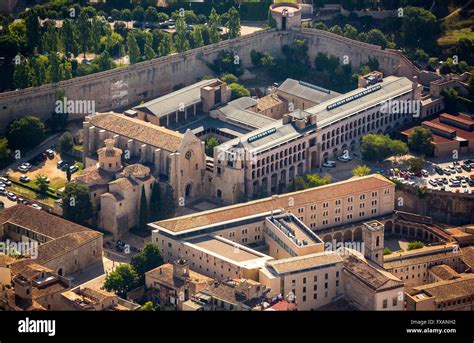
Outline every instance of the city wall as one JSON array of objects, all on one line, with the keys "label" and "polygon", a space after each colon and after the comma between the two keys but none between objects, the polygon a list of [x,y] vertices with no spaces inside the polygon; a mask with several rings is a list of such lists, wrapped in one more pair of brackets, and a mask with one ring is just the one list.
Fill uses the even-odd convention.
[{"label": "city wall", "polygon": [[[306,38],[309,49],[310,60],[312,61],[319,51],[340,57],[341,63],[346,55],[353,68],[357,68],[371,57],[379,59],[380,69],[387,74],[412,77],[414,68],[400,52],[352,40],[325,31],[297,28],[291,31],[279,32],[275,30],[261,31],[234,39],[172,55],[155,59],[116,69],[46,85],[2,93],[0,95],[0,134],[4,133],[8,124],[13,120],[29,114],[35,115],[43,119],[49,118],[55,107],[56,92],[59,88],[63,89],[68,100],[95,101],[95,111],[118,110],[134,104],[152,99],[172,91],[174,86],[191,84],[212,71],[207,66],[214,61],[221,50],[232,51],[239,56],[239,61],[243,68],[251,67],[250,53],[251,49],[272,54],[275,58],[281,56],[281,47],[292,42],[294,38]],[[83,118],[87,113],[70,114],[70,120]]]},{"label": "city wall", "polygon": [[[397,189],[395,198],[396,210],[408,212],[431,217],[435,221],[452,225],[462,225],[474,222],[474,196],[470,194],[458,194],[434,190],[426,190],[426,193],[420,196],[416,188],[407,186],[402,189]],[[404,206],[399,206],[400,203]]]}]

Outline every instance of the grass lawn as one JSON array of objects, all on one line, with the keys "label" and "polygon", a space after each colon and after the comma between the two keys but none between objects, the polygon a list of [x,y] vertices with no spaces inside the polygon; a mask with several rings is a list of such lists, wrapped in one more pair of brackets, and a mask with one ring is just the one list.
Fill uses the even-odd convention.
[{"label": "grass lawn", "polygon": [[472,40],[474,40],[474,33],[470,27],[467,28],[466,28],[451,30],[447,31],[446,34],[438,39],[438,44],[442,46],[445,46],[454,45],[462,38],[466,38]]},{"label": "grass lawn", "polygon": [[15,184],[11,183],[13,184],[7,189],[10,191],[21,197],[24,197],[38,202],[43,203],[52,207],[53,206],[56,199],[51,197],[47,195],[43,195],[35,192],[32,190],[22,186]]}]

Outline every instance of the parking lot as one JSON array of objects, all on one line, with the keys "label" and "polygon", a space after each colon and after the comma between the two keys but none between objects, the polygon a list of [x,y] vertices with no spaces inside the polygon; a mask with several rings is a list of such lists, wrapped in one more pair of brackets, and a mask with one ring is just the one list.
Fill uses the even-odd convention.
[{"label": "parking lot", "polygon": [[422,173],[412,173],[402,170],[393,169],[393,174],[391,171],[387,171],[391,179],[396,180],[411,186],[423,186],[429,189],[434,189],[449,192],[474,194],[474,164],[474,160],[454,161],[433,164],[427,164]]}]

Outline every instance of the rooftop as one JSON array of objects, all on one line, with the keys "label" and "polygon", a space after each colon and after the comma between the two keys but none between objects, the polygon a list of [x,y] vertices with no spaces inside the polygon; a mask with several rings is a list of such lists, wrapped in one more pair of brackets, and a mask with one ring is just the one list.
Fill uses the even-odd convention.
[{"label": "rooftop", "polygon": [[462,278],[450,280],[445,280],[425,285],[414,287],[412,294],[421,293],[425,293],[429,296],[435,297],[435,303],[440,303],[456,299],[467,297],[472,297],[474,294],[474,274],[465,274]]},{"label": "rooftop", "polygon": [[317,267],[324,267],[324,266],[343,262],[341,256],[336,253],[331,251],[332,252],[324,252],[288,258],[267,262],[267,266],[271,268],[275,272],[278,274],[282,274],[289,273],[297,271],[300,272]]},{"label": "rooftop", "polygon": [[51,238],[56,239],[71,233],[82,232],[92,232],[98,234],[100,233],[97,232],[80,225],[44,211],[39,211],[29,206],[21,204],[3,210],[2,217],[2,224],[9,223],[29,230]]},{"label": "rooftop", "polygon": [[[179,288],[183,286],[185,282],[183,279],[174,277],[173,272],[173,264],[167,263],[156,268],[146,272],[146,275],[167,285],[175,288]],[[212,279],[206,276],[196,272],[188,269],[189,273],[189,278],[187,279],[189,282],[202,283],[208,283],[212,281]]]},{"label": "rooftop", "polygon": [[201,101],[201,88],[219,81],[218,79],[210,79],[208,80],[203,80],[183,88],[147,102],[134,107],[133,109],[142,111],[155,116],[160,117],[167,114],[176,112],[181,107],[187,107]]},{"label": "rooftop", "polygon": [[[412,90],[412,82],[408,79],[403,77],[387,76],[381,83],[365,88],[358,88],[352,91],[336,97],[313,107],[306,109],[306,111],[317,116],[317,126],[321,128],[343,119],[353,114],[376,105],[383,101],[385,101]],[[366,95],[362,95],[364,91],[368,91]]]},{"label": "rooftop", "polygon": [[[246,247],[220,237],[206,236],[200,237],[188,240],[184,245],[197,247],[198,249],[210,254],[219,256],[246,266],[253,267],[253,264],[263,259],[265,260],[271,258],[269,257],[258,253]],[[262,265],[263,263],[257,263]]]},{"label": "rooftop", "polygon": [[444,264],[442,265],[438,265],[431,268],[430,271],[432,273],[438,277],[443,280],[449,280],[453,279],[458,278],[460,277],[458,273],[449,266]]},{"label": "rooftop", "polygon": [[142,120],[111,112],[107,113],[98,113],[90,117],[90,123],[97,127],[125,137],[131,138],[143,143],[172,152],[177,151],[182,141],[183,135],[177,132],[146,122]]},{"label": "rooftop", "polygon": [[210,210],[148,224],[153,228],[162,230],[164,229],[172,233],[179,233],[184,231],[203,227],[221,222],[235,220],[240,218],[267,212],[273,209],[288,208],[288,198],[293,198],[295,204],[300,204],[315,203],[320,201],[343,197],[384,187],[393,186],[393,182],[380,175],[375,174],[358,178],[354,178],[339,182],[295,192],[275,196]]},{"label": "rooftop", "polygon": [[278,87],[278,91],[286,93],[293,96],[305,99],[317,104],[330,100],[337,97],[341,95],[340,93],[333,91],[308,83],[288,78]]},{"label": "rooftop", "polygon": [[375,290],[383,289],[388,286],[389,287],[394,283],[397,285],[403,286],[403,282],[389,273],[382,269],[376,267],[363,259],[359,258],[352,254],[343,254],[344,262],[344,266],[345,270],[353,275],[370,287]]}]

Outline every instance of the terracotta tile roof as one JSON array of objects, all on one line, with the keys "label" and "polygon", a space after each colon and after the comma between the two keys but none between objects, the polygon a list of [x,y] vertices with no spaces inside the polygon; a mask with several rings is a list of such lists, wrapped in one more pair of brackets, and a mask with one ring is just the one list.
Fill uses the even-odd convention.
[{"label": "terracotta tile roof", "polygon": [[467,297],[472,297],[474,294],[474,274],[465,274],[462,278],[451,280],[445,280],[421,286],[414,287],[414,292],[419,291],[423,291],[434,297],[435,297],[435,303],[440,303],[456,299]]},{"label": "terracotta tile roof", "polygon": [[285,99],[283,99],[276,94],[272,94],[265,96],[257,100],[257,106],[256,104],[257,111],[264,111],[268,109],[283,103]]},{"label": "terracotta tile roof", "polygon": [[378,290],[383,288],[391,281],[397,283],[401,286],[403,286],[403,282],[394,277],[390,277],[391,275],[385,271],[381,269],[380,270],[371,265],[367,262],[353,255],[349,254],[345,254],[343,258],[344,258],[344,270],[350,273],[356,277],[361,281],[373,289]]},{"label": "terracotta tile roof", "polygon": [[[173,277],[173,264],[167,263],[156,268],[146,272],[146,275],[166,285],[171,286],[175,288],[179,288],[183,286],[185,282],[184,283],[183,279]],[[195,271],[189,270],[189,277],[188,281],[196,283],[208,283],[212,282],[212,279]]]},{"label": "terracotta tile roof", "polygon": [[170,219],[153,223],[158,226],[171,231],[177,232],[225,221],[232,220],[265,212],[280,208],[288,208],[289,199],[292,199],[295,207],[318,202],[335,198],[339,198],[394,185],[391,181],[380,175],[376,174],[358,178],[354,178],[340,182],[286,194],[278,195],[274,201],[272,197],[229,206]]},{"label": "terracotta tile roof", "polygon": [[90,231],[95,232],[85,227],[44,211],[39,211],[29,206],[21,204],[19,204],[12,207],[5,209],[2,214],[2,224],[8,223],[25,228],[29,230],[33,231],[52,238],[58,238],[70,233],[77,232],[88,232]]},{"label": "terracotta tile roof", "polygon": [[50,260],[60,256],[85,244],[90,241],[98,238],[104,234],[96,231],[90,230],[86,230],[88,231],[70,233],[59,238],[48,242],[43,244],[38,247],[38,261],[41,263],[45,263]]},{"label": "terracotta tile roof", "polygon": [[439,265],[431,268],[430,271],[432,273],[443,280],[449,280],[453,279],[458,278],[460,277],[458,273],[449,266],[447,265]]},{"label": "terracotta tile roof", "polygon": [[114,185],[118,186],[121,190],[127,190],[132,188],[137,185],[137,183],[131,179],[123,177],[124,178],[119,178],[109,183],[109,185]]},{"label": "terracotta tile roof", "polygon": [[83,183],[88,185],[107,184],[113,177],[113,173],[108,172],[101,169],[96,166],[91,166],[83,170],[83,173],[75,178],[75,181]]},{"label": "terracotta tile roof", "polygon": [[133,165],[126,166],[123,171],[123,173],[128,175],[141,177],[142,176],[150,173],[150,168],[141,164],[131,164]]},{"label": "terracotta tile roof", "polygon": [[183,135],[165,128],[134,118],[129,117],[115,113],[100,113],[91,117],[90,122],[93,125],[99,128],[118,134],[118,135],[133,139],[146,144],[172,152],[177,151],[182,141]]},{"label": "terracotta tile roof", "polygon": [[443,113],[439,116],[442,118],[444,118],[457,122],[467,125],[473,125],[474,123],[474,119],[469,116],[460,114],[461,115],[453,115],[445,113]]},{"label": "terracotta tile roof", "polygon": [[473,270],[474,270],[474,247],[470,246],[472,247],[467,247],[462,249],[463,256],[462,257],[463,261],[467,266]]},{"label": "terracotta tile roof", "polygon": [[276,273],[281,274],[288,273],[294,271],[300,271],[317,266],[322,266],[330,264],[339,263],[343,261],[341,257],[337,254],[333,252],[323,252],[294,257],[293,257],[267,262],[267,266],[271,267]]}]

